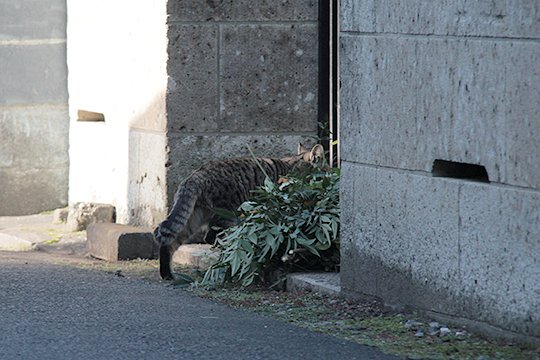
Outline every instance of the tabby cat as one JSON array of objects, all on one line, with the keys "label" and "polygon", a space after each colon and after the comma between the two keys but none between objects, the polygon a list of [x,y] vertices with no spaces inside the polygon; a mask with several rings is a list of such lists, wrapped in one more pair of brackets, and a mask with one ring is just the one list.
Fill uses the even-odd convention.
[{"label": "tabby cat", "polygon": [[161,277],[166,280],[174,279],[171,267],[172,256],[180,245],[205,241],[210,242],[214,240],[216,235],[212,227],[216,226],[224,228],[233,224],[216,215],[213,209],[218,208],[230,210],[235,210],[250,196],[250,191],[263,184],[265,179],[265,173],[274,181],[297,167],[303,167],[324,157],[324,148],[320,145],[316,145],[310,150],[306,149],[300,143],[297,155],[280,159],[274,158],[240,158],[209,162],[193,172],[179,187],[176,193],[173,207],[165,220],[158,225],[154,232],[154,236],[159,245],[160,273]]}]

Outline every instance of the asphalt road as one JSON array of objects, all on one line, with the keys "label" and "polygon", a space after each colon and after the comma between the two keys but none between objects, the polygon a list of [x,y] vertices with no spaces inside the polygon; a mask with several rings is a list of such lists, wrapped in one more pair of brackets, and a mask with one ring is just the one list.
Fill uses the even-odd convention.
[{"label": "asphalt road", "polygon": [[28,261],[1,256],[0,261],[0,360],[17,359],[194,359],[396,359],[368,347],[309,331],[248,312],[232,308],[193,296],[184,291],[137,279],[129,279],[101,272],[77,269],[73,267]]}]

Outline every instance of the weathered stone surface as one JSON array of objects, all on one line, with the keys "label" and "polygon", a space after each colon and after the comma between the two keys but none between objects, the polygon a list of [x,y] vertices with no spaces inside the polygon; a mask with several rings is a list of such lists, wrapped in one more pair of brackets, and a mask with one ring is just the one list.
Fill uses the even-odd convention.
[{"label": "weathered stone surface", "polygon": [[55,169],[29,169],[25,170],[0,168],[0,182],[2,189],[0,192],[0,216],[15,215],[22,215],[33,214],[67,205],[67,172],[65,168]]},{"label": "weathered stone surface", "polygon": [[116,215],[114,206],[108,204],[88,203],[76,203],[69,206],[69,210],[66,228],[71,231],[79,231],[87,229],[88,225],[98,223],[114,223]]},{"label": "weathered stone surface", "polygon": [[539,102],[532,100],[540,95],[539,74],[532,63],[540,57],[540,48],[531,43],[520,44],[509,41],[472,41],[464,39],[441,39],[364,36],[342,36],[341,65],[342,72],[341,121],[342,142],[349,145],[342,147],[342,159],[354,162],[430,172],[435,158],[485,166],[491,181],[540,189],[540,165],[532,159],[540,157],[540,147],[536,140],[540,131],[536,114],[540,111]]},{"label": "weathered stone surface", "polygon": [[69,210],[68,208],[61,208],[59,209],[55,209],[53,213],[53,224],[57,224],[66,223],[68,218]]},{"label": "weathered stone surface", "polygon": [[68,140],[69,122],[67,105],[54,106],[40,105],[27,105],[14,107],[0,107],[0,169],[9,169],[27,170],[35,168],[56,168],[63,167],[67,177],[68,157]]},{"label": "weathered stone surface", "polygon": [[91,256],[108,261],[129,260],[138,258],[145,259],[154,259],[157,255],[157,245],[153,239],[151,229],[108,223],[101,223],[99,224],[92,224],[88,226],[87,233],[87,240],[88,250]]},{"label": "weathered stone surface", "polygon": [[270,0],[255,1],[243,0],[207,1],[190,0],[186,1],[172,1],[168,2],[169,22],[184,21],[282,21],[284,20],[305,21],[310,20],[315,22],[318,18],[318,6],[317,1],[313,0],[274,1]]},{"label": "weathered stone surface", "polygon": [[208,161],[234,157],[251,156],[247,146],[248,144],[257,157],[283,157],[295,154],[299,143],[307,143],[314,140],[306,136],[290,135],[259,135],[231,136],[226,135],[218,136],[203,136],[170,134],[169,143],[170,152],[169,156],[171,164],[168,168],[167,183],[169,206],[172,205],[174,195],[180,183],[196,169]]},{"label": "weathered stone surface", "polygon": [[[407,304],[404,299],[409,299],[420,307],[429,305],[440,311],[453,304],[446,298],[445,289],[449,287],[456,287],[459,282],[458,209],[457,210],[458,182],[446,180],[344,163],[342,170],[341,194],[351,194],[353,198],[343,210],[344,214],[348,212],[352,214],[342,220],[341,259],[342,287],[348,291],[352,289],[382,298],[389,304]],[[410,282],[402,281],[406,278],[419,283],[421,287],[410,286]],[[431,297],[424,290],[428,287],[434,290]],[[403,274],[396,275],[398,268]],[[383,265],[375,263],[379,260]]]},{"label": "weathered stone surface", "polygon": [[536,191],[494,186],[489,184],[430,177],[403,171],[366,166],[344,162],[342,170],[342,195],[351,194],[351,198],[342,203],[341,277],[343,293],[351,295],[364,294],[381,298],[387,303],[398,307],[413,306],[432,311],[475,320],[508,330],[532,336],[539,336],[540,322],[536,309],[540,306],[537,295],[540,290],[540,268],[535,254],[540,253],[540,213],[540,195]]},{"label": "weathered stone surface", "polygon": [[179,247],[177,251],[173,254],[173,262],[178,264],[183,265],[194,267],[202,269],[207,269],[211,266],[216,263],[220,253],[218,250],[212,249],[212,245],[202,244],[187,244]]},{"label": "weathered stone surface", "polygon": [[4,40],[21,39],[66,39],[66,5],[65,0],[51,0],[45,1],[37,0],[33,0],[21,2],[14,2],[7,0],[1,0],[0,5],[2,11],[0,11],[0,41]]},{"label": "weathered stone surface", "polygon": [[507,183],[525,187],[540,189],[540,123],[539,119],[540,109],[540,70],[538,66],[540,59],[540,47],[538,43],[516,42],[507,48],[507,56],[505,60],[510,64],[505,70],[506,86],[505,100],[506,134],[505,138],[506,146],[506,177]]},{"label": "weathered stone surface", "polygon": [[0,215],[20,215],[33,214],[67,205],[68,164],[68,114],[66,104],[57,106],[28,104],[19,106],[0,107],[0,183],[2,187],[0,194]]},{"label": "weathered stone surface", "polygon": [[174,25],[169,28],[168,36],[170,40],[168,45],[169,81],[167,97],[168,128],[173,131],[189,132],[215,130],[226,130],[218,124],[219,95],[218,90],[218,26],[204,23],[195,25]]},{"label": "weathered stone surface", "polygon": [[473,299],[467,317],[495,324],[503,324],[508,330],[540,337],[540,257],[540,192],[514,188],[497,187],[474,183],[465,183],[461,186],[459,200],[460,228],[460,250],[461,295]]},{"label": "weathered stone surface", "polygon": [[341,21],[340,25],[341,31],[348,32],[417,34],[432,35],[455,35],[499,37],[534,38],[538,39],[540,35],[540,6],[536,0],[528,0],[517,2],[502,0],[487,1],[445,0],[435,2],[427,0],[412,1],[404,2],[397,0],[345,0],[340,3]]},{"label": "weathered stone surface", "polygon": [[316,123],[318,103],[318,41],[316,24],[286,24],[282,25],[223,25],[220,43],[221,50],[220,69],[220,127],[221,131],[245,132],[252,131],[316,131]]},{"label": "weathered stone surface", "polygon": [[67,103],[67,88],[66,43],[58,44],[51,44],[27,46],[2,46],[0,53],[0,62],[2,66],[0,81],[0,105],[8,104],[41,103]]}]

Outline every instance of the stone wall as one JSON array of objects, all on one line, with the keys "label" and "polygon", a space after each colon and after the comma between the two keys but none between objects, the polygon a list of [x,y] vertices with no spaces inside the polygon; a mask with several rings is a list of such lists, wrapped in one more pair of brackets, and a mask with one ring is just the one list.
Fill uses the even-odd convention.
[{"label": "stone wall", "polygon": [[168,196],[171,201],[178,185],[192,170],[209,160],[234,156],[250,156],[246,144],[259,156],[279,156],[289,154],[296,150],[298,142],[317,134],[318,100],[318,5],[317,0],[296,0],[283,2],[265,1],[203,1],[192,0],[188,1],[168,1],[169,25],[168,65],[169,83],[167,95],[168,138],[170,166],[168,170]]},{"label": "stone wall", "polygon": [[63,206],[67,203],[68,163],[68,136],[66,45],[66,1],[57,0],[16,2],[7,0],[0,0],[0,188],[0,216],[31,214]]},{"label": "stone wall", "polygon": [[[540,4],[536,1],[442,1],[365,1],[343,0],[341,6],[341,118],[343,221],[342,258],[342,287],[347,294],[376,296],[397,307],[410,306],[471,321],[486,330],[485,324],[537,340],[540,336],[540,164],[540,30]],[[490,182],[477,182],[445,176],[433,171],[434,160],[452,161],[460,170],[462,163],[484,166]]]}]

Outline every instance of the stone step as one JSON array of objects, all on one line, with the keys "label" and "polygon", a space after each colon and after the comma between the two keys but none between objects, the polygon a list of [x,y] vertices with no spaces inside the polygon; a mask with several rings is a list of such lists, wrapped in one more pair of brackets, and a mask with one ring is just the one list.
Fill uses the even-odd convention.
[{"label": "stone step", "polygon": [[218,250],[212,249],[212,245],[202,244],[187,244],[179,247],[177,251],[173,254],[173,262],[177,264],[182,265],[199,268],[202,269],[206,269],[213,265],[217,260],[219,256],[220,252]]},{"label": "stone step", "polygon": [[340,279],[340,273],[324,272],[318,272],[316,273],[292,273],[287,276],[287,291],[291,292],[301,290],[306,290],[328,295],[339,296],[341,292]]},{"label": "stone step", "polygon": [[99,223],[95,224],[90,224],[87,229],[87,242],[88,250],[91,256],[104,260],[110,261],[129,260],[138,258],[145,259],[153,259],[157,258],[158,245],[154,242],[151,229],[131,226],[113,223]]}]

